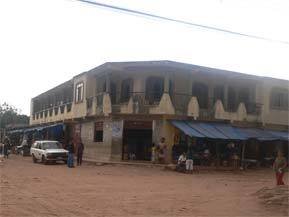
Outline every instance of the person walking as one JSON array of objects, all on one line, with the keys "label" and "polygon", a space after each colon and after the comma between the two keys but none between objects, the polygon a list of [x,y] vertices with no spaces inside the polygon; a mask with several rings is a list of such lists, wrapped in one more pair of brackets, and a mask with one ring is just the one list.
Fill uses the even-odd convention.
[{"label": "person walking", "polygon": [[75,152],[74,148],[74,144],[72,140],[70,140],[66,147],[66,148],[68,152],[67,166],[70,168],[73,168],[74,166],[74,161],[73,163],[74,159],[74,152]]},{"label": "person walking", "polygon": [[277,154],[277,156],[273,165],[273,168],[276,174],[276,184],[279,185],[284,185],[283,178],[285,171],[286,165],[287,167],[286,159],[283,155],[283,153],[279,150]]},{"label": "person walking", "polygon": [[8,145],[5,143],[4,142],[3,149],[4,158],[7,158],[8,160],[9,154]]},{"label": "person walking", "polygon": [[3,150],[4,158],[7,158],[7,160],[9,156],[10,142],[9,138],[6,136],[4,140]]},{"label": "person walking", "polygon": [[84,149],[84,145],[80,139],[80,142],[78,143],[77,152],[77,165],[80,166],[81,166],[82,162],[82,158]]}]

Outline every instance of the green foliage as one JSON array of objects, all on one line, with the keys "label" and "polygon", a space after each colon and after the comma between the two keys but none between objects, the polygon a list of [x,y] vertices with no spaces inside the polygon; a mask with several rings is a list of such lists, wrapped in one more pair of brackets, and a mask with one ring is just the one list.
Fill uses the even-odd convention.
[{"label": "green foliage", "polygon": [[12,106],[6,103],[2,103],[4,104],[0,104],[0,128],[4,128],[10,125],[19,124],[28,124],[29,122],[29,117],[26,115],[22,115],[18,112],[20,111],[13,106]]}]

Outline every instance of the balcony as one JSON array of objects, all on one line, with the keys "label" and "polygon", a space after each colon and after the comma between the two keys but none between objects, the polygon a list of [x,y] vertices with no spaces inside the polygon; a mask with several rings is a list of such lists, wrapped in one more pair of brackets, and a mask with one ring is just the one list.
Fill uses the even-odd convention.
[{"label": "balcony", "polygon": [[[205,120],[219,119],[228,120],[240,120],[257,121],[261,111],[261,105],[257,103],[240,103],[233,108],[233,106],[228,106],[224,105],[222,101],[214,98],[210,98],[206,100],[200,100],[193,96],[188,94],[176,93],[169,95],[164,93],[161,97],[160,93],[153,93],[149,94],[144,92],[132,92],[124,97],[119,93],[110,94],[104,93],[99,93],[95,96],[86,99],[87,107],[87,116],[104,115],[106,110],[107,114],[166,114],[186,116],[192,116],[198,119]],[[167,107],[172,107],[173,110],[167,109]],[[108,96],[109,100],[106,100]],[[166,95],[166,98],[163,97]]]},{"label": "balcony", "polygon": [[36,124],[52,122],[68,119],[72,118],[71,109],[72,111],[72,102],[69,102],[67,103],[51,107],[38,111],[33,114],[32,120],[32,124]]},{"label": "balcony", "polygon": [[125,97],[121,97],[120,93],[109,94],[110,98],[109,101],[105,92],[96,94],[96,96],[87,98],[86,100],[87,104],[87,116],[106,114],[104,113],[111,109],[111,113],[136,114],[149,114],[151,109],[157,107],[159,103],[162,96],[160,93],[156,93],[134,92],[130,93]]}]

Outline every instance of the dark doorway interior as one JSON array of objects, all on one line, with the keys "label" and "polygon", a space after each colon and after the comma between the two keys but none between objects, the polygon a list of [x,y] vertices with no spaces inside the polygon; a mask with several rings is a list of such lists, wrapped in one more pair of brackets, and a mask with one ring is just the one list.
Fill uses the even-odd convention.
[{"label": "dark doorway interior", "polygon": [[123,141],[123,154],[122,159],[125,160],[141,160],[139,161],[146,160],[150,160],[151,156],[152,136],[152,130],[150,129],[126,129],[124,130]]}]

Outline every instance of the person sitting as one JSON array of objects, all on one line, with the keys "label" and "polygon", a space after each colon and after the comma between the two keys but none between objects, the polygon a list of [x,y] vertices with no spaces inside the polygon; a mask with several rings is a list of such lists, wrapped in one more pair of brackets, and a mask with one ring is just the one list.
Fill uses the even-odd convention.
[{"label": "person sitting", "polygon": [[179,172],[185,172],[186,170],[186,154],[184,151],[179,157],[177,163],[176,170]]},{"label": "person sitting", "polygon": [[202,161],[203,161],[202,164],[203,165],[209,166],[210,165],[210,161],[211,155],[210,151],[207,147],[203,152],[203,154],[202,158],[203,156]]}]

